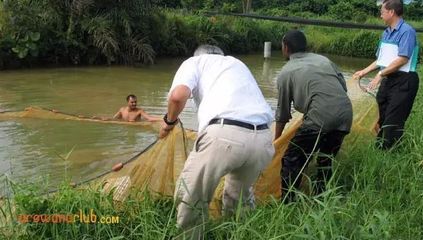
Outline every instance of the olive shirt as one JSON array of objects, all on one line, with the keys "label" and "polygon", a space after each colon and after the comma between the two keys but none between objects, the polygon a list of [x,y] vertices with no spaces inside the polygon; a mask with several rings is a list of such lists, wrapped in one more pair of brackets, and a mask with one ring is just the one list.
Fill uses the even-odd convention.
[{"label": "olive shirt", "polygon": [[346,84],[342,74],[338,70],[335,64],[325,57],[314,53],[302,53],[290,54],[290,59],[283,67],[277,79],[277,84],[279,93],[277,109],[275,115],[276,121],[285,124],[292,118],[291,113],[291,101],[295,110],[304,113],[304,119],[303,126],[316,130],[322,129],[322,132],[329,132],[335,130],[349,132],[352,124],[352,106],[347,94]]}]

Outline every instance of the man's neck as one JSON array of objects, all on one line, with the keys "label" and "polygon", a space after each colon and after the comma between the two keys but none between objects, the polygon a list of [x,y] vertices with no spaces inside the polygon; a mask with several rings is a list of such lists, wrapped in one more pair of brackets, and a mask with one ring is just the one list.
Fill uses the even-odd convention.
[{"label": "man's neck", "polygon": [[133,112],[138,110],[138,109],[136,106],[135,108],[127,107],[128,112]]},{"label": "man's neck", "polygon": [[401,17],[394,17],[392,20],[392,22],[389,26],[391,30],[395,29],[401,19]]}]

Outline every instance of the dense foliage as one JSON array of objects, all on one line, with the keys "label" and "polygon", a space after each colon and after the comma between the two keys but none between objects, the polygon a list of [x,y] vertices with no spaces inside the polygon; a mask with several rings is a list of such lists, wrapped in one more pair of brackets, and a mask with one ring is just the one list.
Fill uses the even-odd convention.
[{"label": "dense foliage", "polygon": [[[68,0],[59,1],[49,0],[2,0],[0,4],[0,69],[34,65],[55,64],[63,65],[74,64],[151,64],[157,56],[186,56],[191,54],[196,46],[205,43],[217,44],[230,54],[246,53],[250,51],[261,49],[264,41],[272,41],[275,48],[279,47],[280,38],[288,28],[300,28],[308,34],[322,38],[312,38],[310,45],[312,50],[343,55],[366,57],[373,57],[375,45],[380,35],[380,31],[362,31],[358,30],[348,31],[330,28],[301,26],[276,22],[230,17],[204,17],[204,11],[238,12],[253,11],[258,14],[281,16],[295,16],[309,18],[332,19],[338,21],[347,21],[381,23],[377,18],[379,14],[379,8],[373,0],[354,0],[350,1],[330,0],[241,0],[181,0],[177,1],[163,0]],[[423,0],[418,0],[407,6],[406,15],[407,19],[419,19],[423,14]],[[422,27],[421,21],[416,27]]]}]

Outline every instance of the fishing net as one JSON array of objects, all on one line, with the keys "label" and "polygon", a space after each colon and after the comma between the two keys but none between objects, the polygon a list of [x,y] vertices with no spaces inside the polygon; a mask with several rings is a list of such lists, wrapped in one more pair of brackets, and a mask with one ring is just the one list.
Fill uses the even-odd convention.
[{"label": "fishing net", "polygon": [[[126,162],[115,166],[108,172],[102,174],[95,179],[89,179],[102,185],[104,192],[111,193],[116,201],[124,201],[132,190],[146,190],[159,196],[173,196],[176,181],[182,169],[196,138],[196,131],[184,129],[182,125],[177,125],[166,138],[158,140],[138,155]],[[355,80],[347,81],[348,93],[353,105],[353,124],[351,133],[346,137],[338,157],[344,161],[348,161],[348,153],[358,144],[373,138],[374,130],[377,120],[377,105],[373,97],[360,89],[359,82]],[[302,114],[294,113],[293,118],[287,125],[280,138],[274,142],[276,152],[273,160],[260,176],[255,186],[256,199],[258,203],[267,201],[273,197],[280,198],[280,179],[281,159],[291,139],[302,122]],[[130,123],[110,120],[94,119],[78,115],[71,115],[52,110],[42,108],[30,107],[21,112],[6,112],[0,113],[0,120],[19,117],[31,118],[72,120],[114,124],[121,124],[138,125],[142,128],[158,130],[160,124],[145,122]],[[223,178],[216,191],[210,207],[211,213],[216,216],[220,211],[223,182]]]},{"label": "fishing net", "polygon": [[[169,196],[173,195],[176,181],[183,167],[185,161],[192,147],[196,137],[196,133],[178,126],[164,139],[160,140],[147,151],[132,162],[128,164],[118,171],[107,175],[103,180],[105,191],[114,191],[113,193],[115,200],[122,201],[127,197],[131,189],[147,189],[151,192]],[[348,82],[349,97],[352,101],[354,114],[352,131],[345,140],[339,156],[347,161],[348,157],[348,152],[352,150],[358,143],[373,138],[374,130],[373,130],[377,120],[377,106],[374,98],[362,91],[359,86],[358,81],[352,80]],[[263,172],[256,183],[255,188],[255,195],[258,202],[265,202],[272,198],[280,198],[280,179],[281,159],[291,139],[302,122],[302,115],[298,113],[294,113],[293,118],[287,125],[281,136],[274,143],[276,153],[271,163]],[[220,212],[223,187],[223,177],[215,193],[210,209],[213,215],[215,215]]]},{"label": "fishing net", "polygon": [[148,130],[159,130],[159,124],[153,124],[149,122],[132,122],[118,121],[113,119],[101,117],[88,117],[83,115],[79,115],[66,113],[61,112],[57,110],[31,106],[24,109],[24,111],[18,111],[16,112],[12,111],[8,111],[0,112],[0,120],[8,120],[18,118],[31,118],[42,119],[65,120],[71,120],[84,122],[88,122],[108,124],[119,124],[124,125],[139,126]]}]

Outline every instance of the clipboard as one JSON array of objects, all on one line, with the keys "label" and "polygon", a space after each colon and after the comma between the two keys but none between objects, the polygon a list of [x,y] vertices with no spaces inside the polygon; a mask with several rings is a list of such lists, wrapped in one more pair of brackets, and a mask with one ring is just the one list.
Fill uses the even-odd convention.
[{"label": "clipboard", "polygon": [[[398,56],[398,46],[396,43],[381,41],[379,44],[379,48],[377,62],[376,62],[378,66],[384,68],[386,67],[395,60]],[[417,60],[419,48],[417,44],[413,51],[412,55],[407,63],[402,66],[399,70],[399,71],[406,72],[415,72],[416,70],[417,64]]]}]

